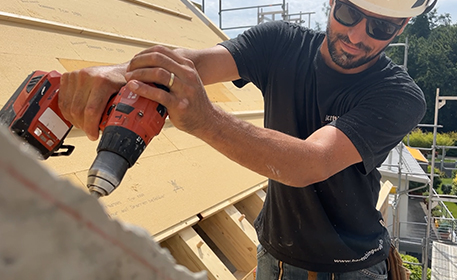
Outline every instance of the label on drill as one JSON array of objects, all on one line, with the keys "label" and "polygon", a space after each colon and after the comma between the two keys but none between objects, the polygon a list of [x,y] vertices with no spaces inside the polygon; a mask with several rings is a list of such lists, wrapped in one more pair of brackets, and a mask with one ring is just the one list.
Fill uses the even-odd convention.
[{"label": "label on drill", "polygon": [[47,108],[44,113],[40,116],[39,121],[47,128],[60,140],[63,138],[70,128],[70,127],[66,125],[64,121],[51,109]]}]

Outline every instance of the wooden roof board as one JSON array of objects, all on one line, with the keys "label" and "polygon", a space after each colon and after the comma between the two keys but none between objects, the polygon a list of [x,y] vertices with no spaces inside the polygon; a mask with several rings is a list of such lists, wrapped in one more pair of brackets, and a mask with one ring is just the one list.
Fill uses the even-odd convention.
[{"label": "wooden roof board", "polygon": [[[153,234],[157,233],[205,210],[265,180],[262,176],[258,175],[231,161],[198,139],[180,131],[168,123],[158,136],[154,138],[136,164],[128,170],[120,186],[109,196],[101,199],[112,216],[144,227]],[[75,153],[68,157],[61,157],[51,158],[42,162],[83,189],[86,189],[85,185],[89,168],[96,156],[96,147],[99,141],[89,142],[81,130],[73,130],[67,138],[66,144],[76,145]],[[258,125],[262,122],[255,119],[252,123]]]},{"label": "wooden roof board", "polygon": [[[134,46],[124,43],[118,43],[105,40],[99,40],[85,36],[79,36],[66,33],[56,33],[41,27],[32,27],[22,24],[7,22],[0,20],[0,44],[2,47],[0,54],[1,61],[0,68],[0,73],[7,78],[0,89],[0,106],[3,106],[11,95],[28,75],[35,70],[41,70],[48,71],[55,70],[62,72],[75,69],[68,69],[63,66],[72,66],[67,60],[79,61],[78,67],[83,67],[92,66],[95,64],[112,64],[127,61],[136,53],[144,49],[138,46]],[[59,59],[62,59],[63,65]]]},{"label": "wooden roof board", "polygon": [[[264,178],[228,160],[218,152],[205,146],[204,146],[143,158],[132,168],[128,170],[121,185],[109,196],[101,199],[107,208],[108,213],[113,217],[143,226],[153,234],[157,233],[201,212],[210,208],[217,203],[233,196],[245,190],[247,186],[251,187],[263,181]],[[80,181],[85,182],[87,175],[87,171],[75,173]]]},{"label": "wooden roof board", "polygon": [[[0,11],[0,60],[0,77],[3,82],[0,91],[0,106],[4,105],[23,80],[34,70],[55,70],[62,72],[95,65],[112,64],[128,61],[132,56],[147,47],[158,43],[193,48],[209,47],[222,40],[214,26],[210,26],[185,5],[186,0],[148,0],[147,2],[168,10],[162,11],[130,3],[134,0],[69,1],[49,0],[2,0]],[[161,133],[154,138],[135,166],[128,171],[122,183],[114,193],[101,200],[108,205],[107,211],[118,218],[144,227],[154,233],[160,232],[262,182],[266,179],[246,169],[224,157],[200,140],[178,130],[168,121]],[[50,169],[85,190],[87,171],[95,158],[98,141],[90,142],[81,130],[73,129],[64,143],[76,146],[74,153],[68,157],[51,158],[43,162]],[[233,112],[262,110],[263,104],[260,92],[252,84],[239,89],[228,82],[207,87],[210,99],[225,110]],[[121,201],[122,206],[134,207],[132,197],[139,195],[138,190],[155,202],[125,212],[116,202]],[[249,122],[262,126],[262,116],[248,117]],[[170,10],[191,16],[175,16]],[[184,188],[174,190],[172,182]]]},{"label": "wooden roof board", "polygon": [[181,1],[142,1],[146,3],[154,4],[155,8],[137,4],[133,1],[123,0],[105,0],[101,1],[81,0],[69,0],[65,1],[47,0],[26,1],[20,0],[5,0],[1,2],[10,2],[2,7],[2,11],[39,19],[48,20],[65,24],[94,29],[101,31],[135,37],[190,48],[201,48],[213,45],[222,39],[214,33],[210,31],[209,27],[205,24]]}]

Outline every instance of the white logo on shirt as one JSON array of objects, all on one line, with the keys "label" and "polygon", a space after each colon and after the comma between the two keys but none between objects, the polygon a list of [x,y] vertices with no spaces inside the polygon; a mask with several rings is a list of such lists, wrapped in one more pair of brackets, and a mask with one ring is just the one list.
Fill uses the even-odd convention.
[{"label": "white logo on shirt", "polygon": [[383,248],[383,240],[381,239],[379,239],[379,246],[368,251],[362,257],[358,259],[351,259],[339,260],[335,259],[334,262],[337,263],[350,263],[361,262],[366,260],[377,252],[382,250]]},{"label": "white logo on shirt", "polygon": [[328,123],[329,123],[338,119],[339,117],[340,116],[336,116],[326,115],[325,118],[325,122]]}]

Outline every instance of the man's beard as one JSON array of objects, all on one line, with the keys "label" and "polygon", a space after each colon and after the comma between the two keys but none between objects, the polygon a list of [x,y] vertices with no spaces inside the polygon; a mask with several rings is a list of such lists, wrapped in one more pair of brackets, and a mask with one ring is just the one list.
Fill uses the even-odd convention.
[{"label": "man's beard", "polygon": [[[387,46],[377,53],[373,55],[368,55],[373,49],[361,43],[354,44],[350,42],[348,35],[336,34],[331,34],[328,25],[327,28],[326,33],[327,37],[327,42],[329,51],[332,61],[340,67],[344,69],[353,69],[361,66],[369,62],[378,57],[378,55],[384,51]],[[358,59],[355,59],[355,56],[348,53],[343,50],[339,54],[335,46],[338,39],[350,45],[353,45],[358,48],[365,52],[367,55],[362,57]]]}]

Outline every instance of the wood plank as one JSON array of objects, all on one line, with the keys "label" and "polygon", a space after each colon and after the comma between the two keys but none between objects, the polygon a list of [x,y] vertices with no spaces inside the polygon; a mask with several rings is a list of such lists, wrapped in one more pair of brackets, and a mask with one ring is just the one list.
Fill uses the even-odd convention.
[{"label": "wood plank", "polygon": [[244,214],[246,219],[252,224],[250,225],[254,225],[254,221],[258,215],[262,208],[264,203],[266,194],[264,190],[262,189],[249,196],[235,204],[234,204],[237,209],[242,213]]},{"label": "wood plank", "polygon": [[381,185],[381,189],[379,193],[378,201],[377,202],[376,209],[381,212],[383,218],[385,223],[388,224],[388,215],[389,199],[389,195],[393,187],[392,183],[390,181],[386,181],[385,183]]},{"label": "wood plank", "polygon": [[170,48],[177,48],[177,46],[159,42],[146,40],[144,39],[127,36],[123,36],[113,33],[99,31],[94,29],[84,28],[79,27],[79,26],[64,24],[57,22],[19,15],[4,12],[0,12],[0,19],[8,22],[17,23],[32,27],[37,27],[49,30],[53,30],[57,32],[61,32],[87,35],[93,37],[102,39],[106,39],[114,41],[131,43],[141,45],[145,47],[149,47],[160,44],[166,46]]},{"label": "wood plank", "polygon": [[256,268],[253,268],[249,273],[242,278],[242,280],[255,280],[256,278]]},{"label": "wood plank", "polygon": [[[245,232],[242,227],[246,228],[253,227],[248,223],[241,224],[237,218],[233,219],[235,208],[233,207],[228,211],[224,210],[208,218],[201,221],[199,225],[209,237],[234,266],[238,271],[242,271],[246,273],[250,271],[255,267],[257,262],[256,257],[256,249],[257,245],[254,242]],[[238,212],[238,216],[242,215]]]},{"label": "wood plank", "polygon": [[[187,1],[175,0],[143,0],[173,11],[192,16],[191,20],[123,1],[102,0],[98,1],[81,0],[77,1],[44,0],[36,1],[2,0],[0,11],[0,43],[2,47],[0,77],[4,82],[0,92],[0,106],[4,105],[24,79],[34,70],[57,71],[62,72],[88,66],[114,64],[127,61],[150,44],[158,43],[195,49],[212,46],[221,41],[220,33],[214,32],[202,14],[189,6]],[[161,241],[180,229],[196,222],[196,215],[205,211],[209,215],[240,200],[258,190],[265,178],[231,161],[200,140],[181,132],[168,121],[159,136],[155,137],[137,163],[127,173],[121,185],[113,194],[100,200],[111,217],[146,228]],[[84,190],[87,177],[87,171],[95,158],[98,141],[90,142],[81,130],[73,129],[64,142],[77,147],[70,157],[51,158],[43,163],[57,174],[75,182]],[[213,86],[209,91],[215,102],[229,112],[244,111],[258,111],[264,109],[261,92],[251,84],[239,89],[229,83]],[[262,126],[263,117],[259,115],[248,119],[252,123]],[[107,4],[110,8],[110,13],[105,13]]]},{"label": "wood plank", "polygon": [[377,202],[376,209],[380,210],[385,202],[388,201],[388,197],[390,192],[393,187],[392,183],[389,181],[387,181],[383,183],[381,181],[381,188],[379,194],[378,200]]},{"label": "wood plank", "polygon": [[194,272],[206,270],[208,274],[208,279],[213,280],[233,280],[237,279],[233,275],[210,248],[205,244],[200,236],[190,227],[184,229],[177,234],[161,243],[161,246],[167,248],[178,263],[185,266],[190,270]]},{"label": "wood plank", "polygon": [[[110,195],[99,200],[105,205],[109,214],[114,218],[146,228],[150,233],[154,235],[199,214],[207,209],[218,208],[213,205],[220,205],[220,200],[228,203],[231,199],[225,198],[244,197],[239,194],[251,189],[262,188],[257,184],[265,178],[229,160],[213,149],[209,149],[207,145],[148,157],[141,157],[136,165],[128,170],[119,187]],[[84,183],[87,179],[87,169],[76,173],[77,177]]]},{"label": "wood plank", "polygon": [[187,15],[175,10],[170,9],[162,7],[162,6],[151,4],[147,2],[139,0],[123,0],[126,1],[131,2],[136,4],[141,5],[148,8],[162,12],[167,13],[171,15],[181,17],[188,20],[192,20],[192,16]]},{"label": "wood plank", "polygon": [[164,241],[165,240],[174,235],[183,229],[191,227],[199,222],[200,220],[197,216],[193,216],[181,222],[176,224],[171,227],[164,230],[158,233],[154,234],[154,239],[158,242]]},{"label": "wood plank", "polygon": [[234,205],[227,207],[224,210],[234,223],[238,225],[245,235],[250,238],[253,243],[254,243],[256,247],[259,243],[257,236],[257,234],[253,226],[246,218],[245,214],[240,213]]},{"label": "wood plank", "polygon": [[[171,45],[179,45],[194,48],[209,47],[221,41],[220,37],[216,34],[201,20],[180,0],[157,1],[156,6],[163,7],[162,11],[152,9],[125,1],[114,1],[102,0],[98,1],[80,0],[75,2],[71,1],[48,0],[34,1],[22,1],[20,9],[7,4],[3,7],[4,2],[17,2],[17,0],[2,0],[2,11],[16,14],[20,16],[31,17],[38,19],[52,21],[87,29],[93,29],[103,32],[117,34],[128,37],[128,36]],[[172,15],[163,11],[174,11],[185,17]],[[109,4],[109,13],[104,12]],[[190,21],[188,17],[193,17]]]},{"label": "wood plank", "polygon": [[228,90],[226,86],[222,83],[218,83],[218,84],[209,85],[205,86],[206,91],[209,99],[213,102],[239,102],[239,101],[233,94],[233,93]]},{"label": "wood plank", "polygon": [[267,183],[267,181],[262,181],[262,182],[244,191],[239,193],[236,195],[225,200],[220,202],[221,203],[216,204],[212,207],[207,209],[205,211],[199,212],[202,217],[202,218],[206,218],[222,210],[227,207],[236,203],[244,199],[257,191],[265,188]]}]

